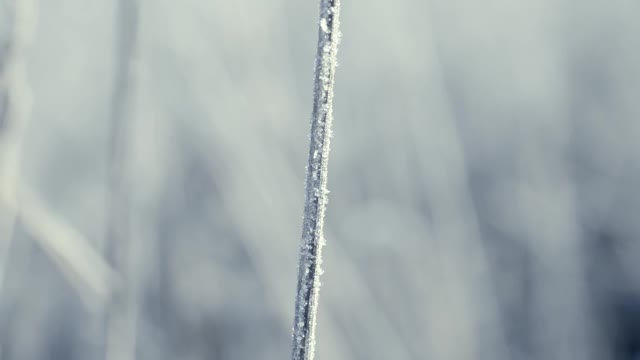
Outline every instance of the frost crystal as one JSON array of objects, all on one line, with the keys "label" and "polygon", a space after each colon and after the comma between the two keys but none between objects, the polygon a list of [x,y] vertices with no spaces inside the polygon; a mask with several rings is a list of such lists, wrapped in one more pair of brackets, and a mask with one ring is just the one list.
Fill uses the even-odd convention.
[{"label": "frost crystal", "polygon": [[312,360],[314,356],[316,314],[321,270],[321,251],[324,244],[323,229],[324,215],[327,202],[327,169],[331,135],[333,88],[336,60],[337,46],[340,38],[338,17],[341,0],[321,0],[320,9],[319,35],[315,65],[314,101],[311,124],[309,158],[307,167],[305,204],[303,222],[298,273],[297,294],[295,308],[295,315],[292,339],[293,343],[292,360]]},{"label": "frost crystal", "polygon": [[322,18],[320,22],[320,27],[322,31],[322,32],[326,33],[330,32],[329,31],[327,23],[327,20],[324,18]]}]

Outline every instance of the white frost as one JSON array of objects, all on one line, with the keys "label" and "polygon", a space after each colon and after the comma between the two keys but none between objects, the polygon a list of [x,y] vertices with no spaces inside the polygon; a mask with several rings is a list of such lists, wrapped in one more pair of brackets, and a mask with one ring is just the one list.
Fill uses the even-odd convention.
[{"label": "white frost", "polygon": [[320,25],[321,29],[324,33],[328,33],[329,32],[328,23],[327,25],[327,20],[324,18],[323,17],[320,21]]},{"label": "white frost", "polygon": [[338,17],[339,11],[339,0],[321,0],[320,32],[316,58],[314,105],[311,122],[310,149],[307,170],[306,195],[301,243],[297,293],[293,335],[293,360],[312,360],[314,355],[316,314],[322,262],[322,248],[325,243],[323,232],[324,215],[327,202],[327,170],[331,133],[333,89],[333,83],[336,61],[337,46],[340,38]]}]

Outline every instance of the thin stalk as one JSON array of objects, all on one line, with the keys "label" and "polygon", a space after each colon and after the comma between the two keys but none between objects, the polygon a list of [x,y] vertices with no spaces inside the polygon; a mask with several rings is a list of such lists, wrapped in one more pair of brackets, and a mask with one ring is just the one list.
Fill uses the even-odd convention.
[{"label": "thin stalk", "polygon": [[48,208],[28,188],[22,187],[20,193],[20,206],[12,210],[17,214],[17,220],[22,228],[45,252],[58,266],[62,273],[76,290],[89,309],[98,309],[109,301],[115,289],[119,287],[120,280],[118,276],[100,254],[92,246],[90,241],[63,219]]},{"label": "thin stalk", "polygon": [[324,241],[323,233],[324,217],[327,201],[327,172],[331,133],[333,92],[337,47],[340,38],[339,25],[340,0],[321,0],[318,42],[315,66],[314,98],[311,122],[310,145],[306,178],[306,188],[303,226],[300,247],[296,303],[293,330],[293,339],[292,360],[312,360],[314,356],[316,315],[320,283],[319,278],[321,271],[321,252]]},{"label": "thin stalk", "polygon": [[17,214],[15,210],[18,202],[19,184],[19,169],[21,145],[26,124],[31,115],[32,104],[30,87],[28,83],[27,74],[26,53],[32,42],[36,24],[36,5],[33,0],[14,0],[5,5],[8,9],[9,16],[3,16],[4,20],[10,22],[9,33],[5,43],[0,40],[0,289],[3,281]]},{"label": "thin stalk", "polygon": [[107,309],[106,348],[105,360],[133,360],[136,356],[137,313],[135,272],[132,252],[137,240],[131,236],[131,222],[132,212],[131,195],[132,175],[129,157],[131,153],[132,105],[135,92],[135,65],[137,50],[140,5],[138,0],[121,0],[116,3],[117,9],[115,28],[117,33],[115,53],[115,76],[111,107],[111,119],[109,132],[108,167],[108,214],[106,230],[106,253],[115,270],[120,274],[122,281],[121,287],[115,293]]},{"label": "thin stalk", "polygon": [[117,283],[117,277],[103,259],[92,247],[89,241],[76,230],[43,204],[36,194],[20,182],[20,156],[24,133],[32,112],[32,91],[28,83],[27,60],[28,51],[34,39],[37,23],[37,2],[33,0],[13,0],[3,4],[2,10],[8,10],[1,18],[9,24],[5,42],[0,41],[0,294],[1,292],[15,226],[19,224],[55,262],[89,307],[104,303]]}]

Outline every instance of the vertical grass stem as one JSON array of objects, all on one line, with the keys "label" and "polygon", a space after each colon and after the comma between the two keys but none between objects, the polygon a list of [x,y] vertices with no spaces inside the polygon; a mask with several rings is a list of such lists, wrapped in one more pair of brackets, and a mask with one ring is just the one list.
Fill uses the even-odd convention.
[{"label": "vertical grass stem", "polygon": [[297,292],[293,330],[293,339],[292,360],[310,360],[314,358],[316,316],[321,269],[321,251],[324,243],[323,232],[324,215],[327,202],[327,169],[331,134],[333,93],[337,48],[340,39],[339,20],[340,0],[321,0],[318,42],[315,66],[314,98],[311,122],[310,145],[306,177],[306,191],[298,273]]}]

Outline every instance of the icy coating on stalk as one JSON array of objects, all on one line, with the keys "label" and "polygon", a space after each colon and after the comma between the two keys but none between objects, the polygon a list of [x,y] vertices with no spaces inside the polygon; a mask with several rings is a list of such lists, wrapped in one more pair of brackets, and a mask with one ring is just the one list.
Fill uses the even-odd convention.
[{"label": "icy coating on stalk", "polygon": [[314,101],[311,122],[310,147],[307,169],[305,202],[303,226],[300,247],[300,258],[298,274],[297,292],[293,330],[293,343],[292,360],[310,360],[314,358],[314,336],[318,295],[320,283],[319,278],[321,272],[321,250],[324,243],[323,230],[324,215],[327,201],[327,168],[330,145],[334,75],[335,74],[337,46],[340,38],[338,14],[339,15],[340,0],[321,0],[318,45],[315,63]]}]

